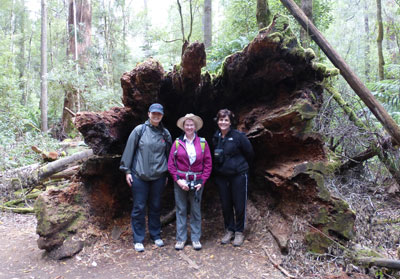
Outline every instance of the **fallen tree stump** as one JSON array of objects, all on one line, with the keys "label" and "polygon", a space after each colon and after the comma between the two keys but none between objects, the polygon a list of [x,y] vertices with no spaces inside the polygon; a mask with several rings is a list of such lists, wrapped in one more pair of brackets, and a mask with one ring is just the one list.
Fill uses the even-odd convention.
[{"label": "fallen tree stump", "polygon": [[[344,241],[353,238],[355,215],[344,201],[332,195],[324,185],[324,175],[330,171],[321,137],[312,130],[312,121],[322,105],[323,80],[338,73],[337,69],[329,69],[324,65],[314,62],[315,55],[312,50],[300,47],[295,36],[290,29],[288,18],[277,15],[269,27],[264,29],[241,51],[227,57],[217,75],[201,74],[205,59],[204,45],[196,42],[187,46],[183,51],[181,64],[175,66],[172,72],[166,73],[160,63],[153,59],[145,61],[129,72],[123,74],[121,80],[123,108],[116,107],[104,112],[80,112],[76,114],[75,124],[96,156],[89,158],[80,169],[77,182],[74,187],[41,195],[35,207],[38,218],[39,247],[48,251],[60,248],[64,240],[84,230],[88,222],[106,229],[114,218],[129,214],[131,207],[131,193],[124,176],[118,169],[121,154],[132,129],[146,119],[149,105],[155,101],[163,104],[165,111],[164,124],[170,131],[173,137],[177,137],[182,132],[176,126],[176,120],[190,111],[202,117],[204,125],[198,134],[205,137],[210,144],[215,128],[214,118],[218,110],[227,107],[236,113],[238,121],[238,129],[246,133],[254,148],[256,156],[251,171],[251,188],[261,195],[274,195],[274,216],[285,221],[275,224],[285,226],[278,232],[285,235],[276,237],[284,242],[289,241],[293,232],[293,222],[296,218],[303,219],[330,237]],[[320,236],[311,229],[305,237],[310,248],[316,251],[325,251],[330,243],[322,242]],[[165,201],[165,208],[173,209],[173,199],[171,194]],[[205,208],[213,206],[204,198]],[[70,216],[66,221],[62,217]],[[282,247],[288,246],[283,242]]]}]

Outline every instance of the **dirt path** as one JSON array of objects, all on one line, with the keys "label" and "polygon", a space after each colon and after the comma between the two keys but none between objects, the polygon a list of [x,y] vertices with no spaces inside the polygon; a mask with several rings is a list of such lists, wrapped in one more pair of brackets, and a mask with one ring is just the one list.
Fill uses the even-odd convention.
[{"label": "dirt path", "polygon": [[42,251],[38,249],[36,244],[37,236],[35,232],[36,222],[35,217],[31,215],[20,215],[8,213],[0,213],[0,257],[1,261],[0,270],[0,278],[47,278],[56,279],[69,278],[255,278],[278,279],[285,278],[278,270],[274,268],[265,256],[261,246],[267,243],[260,243],[254,239],[247,240],[243,247],[222,246],[218,242],[220,235],[215,235],[215,229],[212,224],[203,225],[203,249],[195,252],[189,244],[183,251],[178,252],[173,249],[175,229],[174,222],[163,229],[164,240],[167,246],[158,249],[148,241],[145,244],[146,252],[137,254],[132,248],[129,230],[122,234],[118,240],[112,240],[109,233],[105,233],[101,239],[92,245],[84,248],[82,252],[72,258],[60,261],[55,261],[47,258]]}]

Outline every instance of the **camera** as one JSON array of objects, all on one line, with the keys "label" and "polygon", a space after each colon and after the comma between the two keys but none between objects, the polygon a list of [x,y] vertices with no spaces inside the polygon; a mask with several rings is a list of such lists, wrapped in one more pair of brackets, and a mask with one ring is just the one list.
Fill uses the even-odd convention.
[{"label": "camera", "polygon": [[196,181],[188,181],[187,186],[188,184],[189,190],[195,190],[196,188],[195,189]]},{"label": "camera", "polygon": [[215,162],[219,164],[222,164],[224,160],[224,154],[223,149],[218,148],[214,150],[214,154]]}]

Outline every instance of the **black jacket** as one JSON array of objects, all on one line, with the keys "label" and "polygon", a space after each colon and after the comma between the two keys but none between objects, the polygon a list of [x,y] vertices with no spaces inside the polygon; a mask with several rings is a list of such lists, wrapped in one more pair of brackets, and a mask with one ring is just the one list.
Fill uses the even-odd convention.
[{"label": "black jacket", "polygon": [[[213,155],[213,166],[216,173],[222,175],[233,175],[242,173],[248,171],[250,164],[254,156],[254,152],[251,144],[244,133],[240,132],[241,131],[231,129],[223,139],[219,130],[213,135],[213,144],[214,150]],[[216,149],[222,149],[223,151],[222,159],[217,158],[216,153]]]}]

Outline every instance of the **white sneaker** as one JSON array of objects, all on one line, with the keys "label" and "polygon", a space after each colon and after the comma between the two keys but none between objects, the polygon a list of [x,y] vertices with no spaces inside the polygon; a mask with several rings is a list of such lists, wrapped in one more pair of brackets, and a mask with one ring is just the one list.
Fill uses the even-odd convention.
[{"label": "white sneaker", "polygon": [[183,241],[177,241],[175,245],[175,249],[178,250],[183,250],[185,245],[185,242]]},{"label": "white sneaker", "polygon": [[140,252],[144,252],[144,247],[142,243],[135,243],[134,246],[135,251]]},{"label": "white sneaker", "polygon": [[158,239],[154,241],[154,244],[159,247],[163,247],[164,245],[164,243],[162,239]]},{"label": "white sneaker", "polygon": [[200,242],[198,241],[194,241],[193,240],[192,245],[195,250],[201,250],[202,246]]}]

